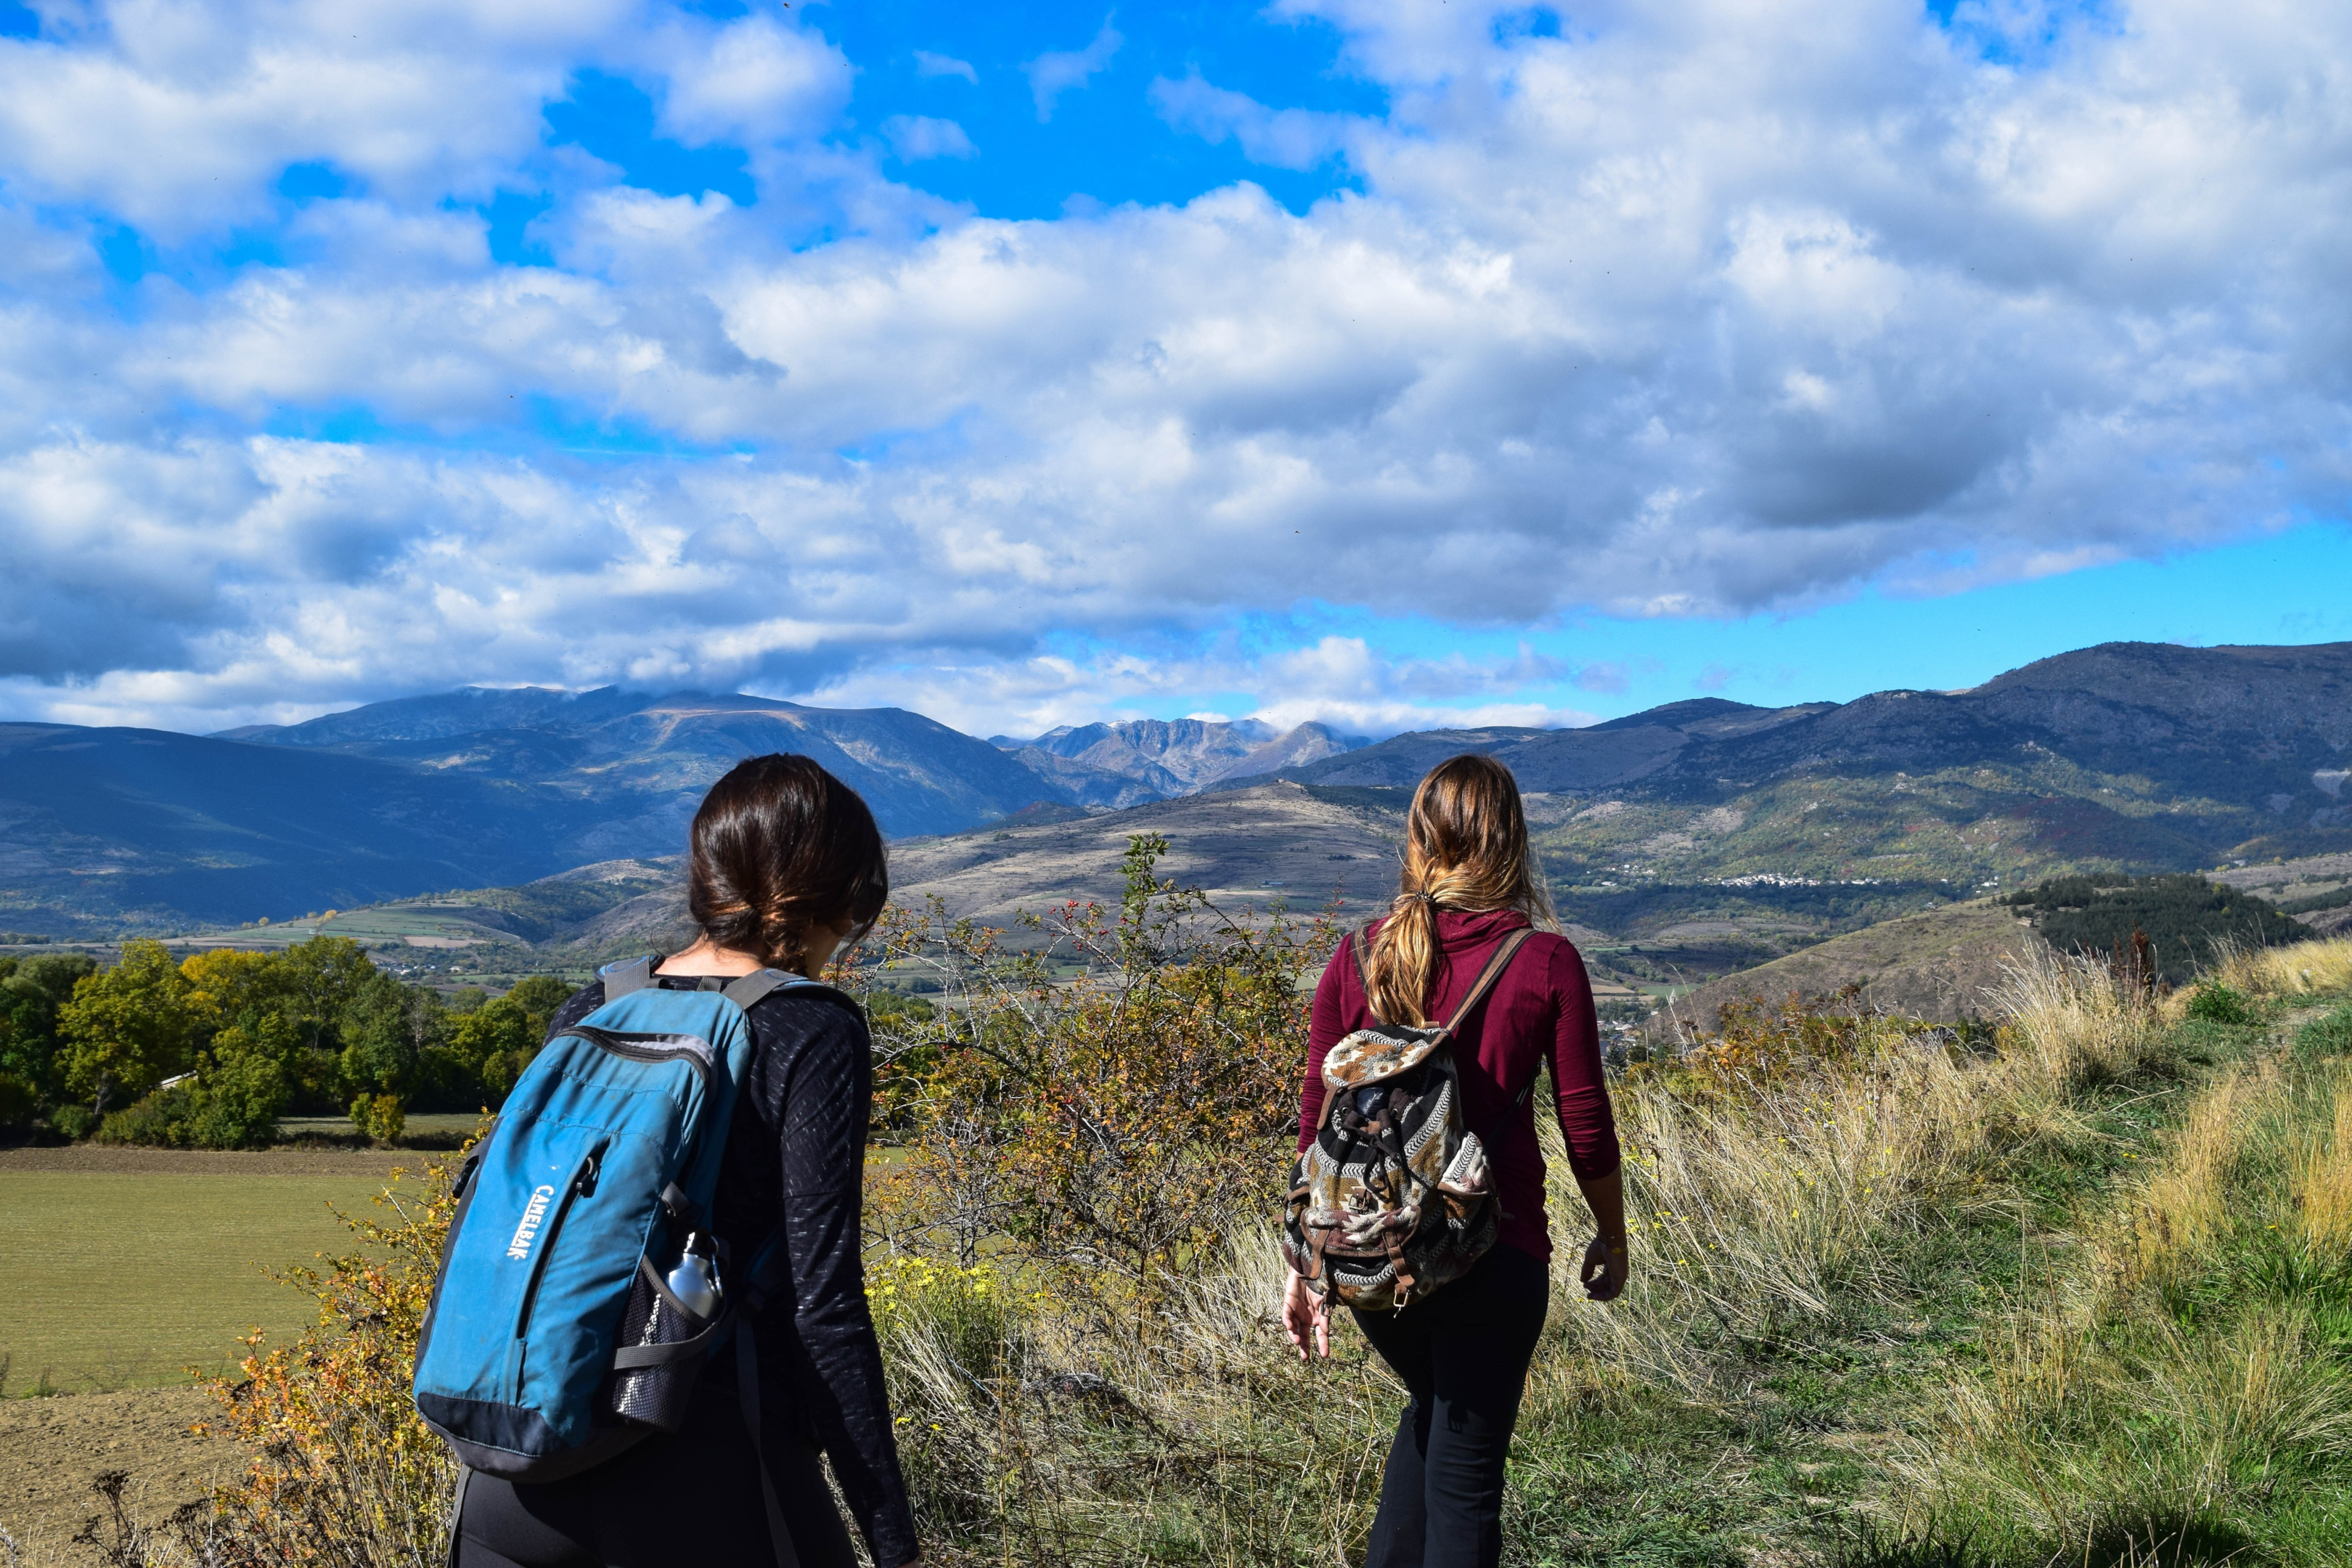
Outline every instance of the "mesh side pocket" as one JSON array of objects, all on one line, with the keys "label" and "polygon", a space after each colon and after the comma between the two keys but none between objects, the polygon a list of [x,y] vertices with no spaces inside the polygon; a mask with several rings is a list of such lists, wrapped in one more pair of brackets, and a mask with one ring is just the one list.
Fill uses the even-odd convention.
[{"label": "mesh side pocket", "polygon": [[[674,1433],[684,1426],[694,1388],[703,1369],[703,1357],[697,1355],[663,1365],[614,1372],[607,1404],[610,1413],[629,1423]],[[641,1270],[634,1281],[623,1317],[618,1344],[625,1347],[668,1344],[690,1339],[707,1326],[673,1308]]]}]

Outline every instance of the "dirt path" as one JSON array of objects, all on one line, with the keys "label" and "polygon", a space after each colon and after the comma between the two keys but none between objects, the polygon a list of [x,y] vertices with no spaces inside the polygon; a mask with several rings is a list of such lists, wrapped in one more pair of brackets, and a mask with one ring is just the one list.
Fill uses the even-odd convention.
[{"label": "dirt path", "polygon": [[128,1495],[141,1519],[159,1521],[179,1504],[201,1496],[208,1480],[227,1476],[237,1465],[240,1450],[226,1438],[194,1436],[187,1428],[218,1412],[213,1398],[199,1389],[171,1388],[0,1401],[0,1525],[17,1540],[30,1565],[89,1561],[87,1550],[69,1547],[70,1536],[100,1508],[89,1483],[102,1470],[123,1469],[132,1477]]},{"label": "dirt path", "polygon": [[18,1172],[103,1174],[212,1174],[384,1177],[396,1166],[420,1172],[428,1163],[448,1160],[446,1153],[409,1150],[307,1150],[208,1151],[137,1148],[79,1144],[58,1147],[0,1149],[0,1174]]}]

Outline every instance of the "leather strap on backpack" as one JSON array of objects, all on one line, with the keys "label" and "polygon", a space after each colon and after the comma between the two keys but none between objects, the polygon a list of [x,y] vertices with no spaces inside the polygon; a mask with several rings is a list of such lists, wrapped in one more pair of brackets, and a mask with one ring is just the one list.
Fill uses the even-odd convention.
[{"label": "leather strap on backpack", "polygon": [[1457,1028],[1498,980],[1518,951],[1533,934],[1532,927],[1520,927],[1506,936],[1465,997],[1441,1029],[1450,1039]]}]

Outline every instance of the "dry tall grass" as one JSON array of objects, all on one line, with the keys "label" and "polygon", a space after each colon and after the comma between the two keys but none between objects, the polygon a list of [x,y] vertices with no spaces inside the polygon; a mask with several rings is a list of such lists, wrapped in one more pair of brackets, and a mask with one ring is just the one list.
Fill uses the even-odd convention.
[{"label": "dry tall grass", "polygon": [[2315,1252],[2342,1254],[2352,1247],[2352,1072],[2339,1068],[2326,1087],[2333,1106],[2327,1116],[2314,1119],[2316,1124],[2297,1148],[2293,1180],[2293,1206],[2302,1236]]},{"label": "dry tall grass", "polygon": [[[1066,1270],[1005,1242],[898,1228],[871,1280],[905,1460],[929,1562],[941,1564],[1346,1563],[1360,1552],[1401,1390],[1354,1334],[1339,1336],[1339,1361],[1305,1368],[1288,1357],[1273,1320],[1283,1268],[1267,1225],[1272,1194],[1233,1196],[1160,1258],[1163,1288],[1120,1301],[1120,1332],[1065,1289]],[[2010,1020],[1988,1044],[1877,1015],[1752,1019],[1673,1067],[1632,1073],[1616,1088],[1637,1267],[1622,1300],[1595,1307],[1570,1281],[1578,1248],[1561,1248],[1554,1341],[1538,1361],[1523,1430],[1647,1388],[1723,1408],[1751,1351],[1801,1319],[1820,1326],[1857,1301],[1906,1305],[1898,1266],[1907,1236],[1986,1204],[2008,1212],[2003,1163],[2021,1149],[2087,1150],[2099,1141],[2084,1091],[2163,1064],[2166,1033],[2143,994],[2101,964],[2040,953],[2014,968],[1997,999]],[[2307,1306],[2265,1298],[2217,1334],[2118,1314],[2141,1294],[2187,1289],[2253,1225],[2284,1226],[2311,1265],[2352,1243],[2352,1080],[2339,1071],[2321,1087],[2260,1069],[2221,1073],[2198,1096],[2150,1178],[2060,1281],[2050,1271],[1992,1336],[1985,1373],[1956,1383],[1900,1468],[1923,1500],[2039,1542],[2107,1541],[2101,1562],[2168,1562],[2147,1521],[2212,1510],[2280,1483],[2276,1455],[2309,1467],[2352,1446],[2352,1383]],[[396,1420],[370,1444],[363,1420],[398,1417],[399,1357],[353,1353],[383,1331],[427,1279],[439,1191],[398,1238],[410,1265],[395,1278],[349,1259],[324,1301],[341,1334],[306,1343],[306,1356],[255,1363],[250,1435],[278,1447],[178,1551],[179,1562],[328,1560],[411,1567],[446,1521],[446,1488]],[[2352,980],[2352,942],[2247,956],[2236,983],[2261,995]],[[1546,1118],[1556,1235],[1573,1236],[1586,1218]],[[1524,1521],[1513,1524],[1507,1562],[1558,1560]],[[1584,1463],[1581,1448],[1528,1444],[1533,1465]],[[940,1019],[942,1049],[975,1015]]]},{"label": "dry tall grass", "polygon": [[2352,1384],[2306,1309],[2268,1304],[2243,1316],[2231,1335],[2195,1334],[2159,1319],[2120,1345],[2105,1342],[2093,1323],[2063,1312],[2021,1317],[1983,1376],[1955,1384],[1933,1424],[1934,1440],[1913,1447],[1901,1462],[1936,1514],[1987,1521],[1989,1535],[2082,1543],[2126,1538],[2155,1524],[2176,1531],[2222,1514],[2280,1483],[2279,1460],[2352,1454]]},{"label": "dry tall grass", "polygon": [[2230,1184],[2252,1120],[2273,1104],[2282,1088],[2275,1070],[2251,1072],[2232,1065],[2224,1068],[2190,1105],[2175,1137],[2168,1160],[2151,1176],[2121,1232],[2109,1245],[2121,1283],[2174,1286],[2197,1268],[2231,1227]]},{"label": "dry tall grass", "polygon": [[[2249,1064],[2223,1066],[2191,1097],[2158,1160],[2115,1215],[2084,1226],[2088,1247],[2018,1300],[1990,1344],[1984,1372],[1955,1382],[1901,1464],[1917,1506],[1974,1528],[1986,1550],[2030,1552],[2065,1542],[2098,1561],[2137,1560],[2161,1544],[2187,1562],[2228,1552],[2242,1523],[2306,1485],[2325,1494],[2352,1463],[2352,1367],[2341,1352],[2347,1242],[2352,1242],[2352,1072],[2267,1051]],[[2234,987],[2273,994],[2334,973],[2325,966],[2352,944],[2320,943],[2232,958]],[[2308,1544],[2288,1546],[2281,1562],[2340,1561]]]},{"label": "dry tall grass", "polygon": [[2352,939],[2333,939],[2264,949],[2227,948],[2221,952],[2215,973],[2221,983],[2253,996],[2300,998],[2352,992]]},{"label": "dry tall grass", "polygon": [[987,1264],[960,1270],[896,1264],[877,1289],[877,1323],[890,1375],[902,1454],[925,1536],[927,1561],[943,1563],[1116,1564],[1170,1560],[1250,1568],[1262,1563],[1352,1560],[1376,1502],[1388,1430],[1402,1392],[1361,1347],[1341,1341],[1337,1360],[1307,1369],[1281,1358],[1275,1322],[1284,1269],[1270,1228],[1260,1226],[1196,1269],[1193,1288],[1148,1340],[1103,1340],[1084,1313],[1057,1311],[1051,1298],[1007,1287]]},{"label": "dry tall grass", "polygon": [[[1703,1400],[1722,1393],[1723,1342],[1764,1342],[1792,1317],[1825,1317],[1842,1294],[1894,1299],[1892,1237],[1976,1195],[1989,1152],[2032,1140],[2074,1138],[2085,1126],[2077,1103],[2083,1087],[2143,1068],[2158,1048],[2159,1032],[2137,988],[2119,984],[2103,963],[2042,952],[2011,967],[1999,998],[2011,1018],[1989,1057],[1960,1050],[1945,1033],[1903,1019],[1865,1016],[1849,1020],[1832,1054],[1776,1057],[1763,1068],[1702,1049],[1695,1069],[1629,1078],[1615,1098],[1626,1163],[1627,1205],[1642,1263],[1622,1300],[1601,1310],[1561,1289],[1575,1342],[1606,1364]],[[1555,1214],[1581,1216],[1555,1141],[1550,1149]]]}]

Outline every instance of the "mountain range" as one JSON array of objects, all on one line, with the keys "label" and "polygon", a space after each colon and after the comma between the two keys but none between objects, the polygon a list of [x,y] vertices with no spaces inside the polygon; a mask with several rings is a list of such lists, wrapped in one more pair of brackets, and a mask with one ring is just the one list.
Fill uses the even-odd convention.
[{"label": "mountain range", "polygon": [[1258,721],[1213,721],[1189,719],[1174,721],[1130,721],[1058,728],[1026,742],[996,736],[992,742],[1012,752],[1071,804],[1120,808],[1192,794],[1202,789],[1256,783],[1279,771],[1305,766],[1370,744],[1364,738],[1344,736],[1320,723],[1307,722],[1283,732]]},{"label": "mountain range", "polygon": [[541,878],[593,863],[676,854],[700,792],[740,756],[782,749],[809,753],[860,789],[894,840],[957,834],[992,822],[1019,828],[1043,875],[1052,830],[1091,845],[1120,826],[1099,816],[1198,795],[1185,831],[1214,836],[1217,793],[1284,780],[1391,821],[1429,764],[1464,749],[1493,752],[1519,776],[1555,890],[1594,930],[1665,934],[1665,943],[1779,946],[1834,922],[2059,868],[2176,869],[2352,849],[2352,644],[2201,649],[2113,643],[2036,662],[1966,692],[1900,691],[1771,709],[1701,698],[1577,730],[1487,729],[1415,731],[1370,744],[1315,723],[1279,732],[1256,721],[1134,721],[982,741],[903,710],[833,710],[740,695],[474,689],[376,703],[308,721],[200,737],[151,730],[0,723],[0,927],[69,937],[252,921]]}]

